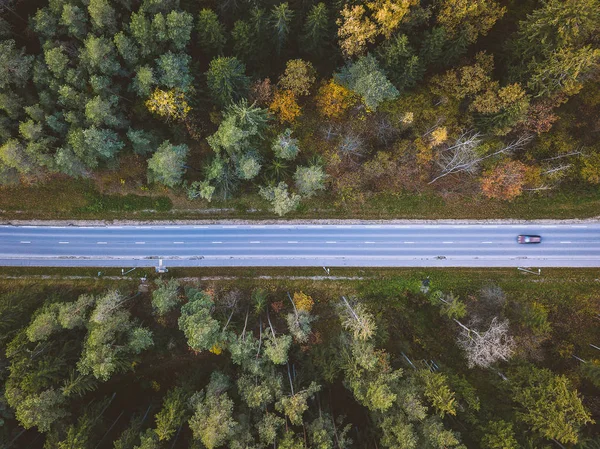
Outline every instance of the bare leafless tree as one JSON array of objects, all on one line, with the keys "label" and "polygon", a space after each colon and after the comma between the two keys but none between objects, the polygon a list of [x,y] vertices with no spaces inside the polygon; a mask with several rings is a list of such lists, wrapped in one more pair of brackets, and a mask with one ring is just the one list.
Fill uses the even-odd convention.
[{"label": "bare leafless tree", "polygon": [[337,147],[338,153],[342,159],[345,159],[357,162],[367,151],[363,138],[357,133],[351,131],[343,134],[341,137]]},{"label": "bare leafless tree", "polygon": [[457,343],[466,353],[469,367],[479,366],[477,367],[487,368],[499,360],[508,361],[513,354],[515,345],[514,340],[508,333],[509,328],[507,320],[503,321],[498,321],[497,317],[494,316],[487,331],[481,333],[466,326],[458,320],[453,320],[462,328]]},{"label": "bare leafless tree", "polygon": [[441,173],[428,183],[431,184],[442,178],[451,174],[463,173],[464,172],[473,175],[479,171],[481,162],[487,159],[500,154],[508,154],[521,148],[531,140],[531,136],[522,136],[494,151],[482,154],[478,150],[482,141],[483,136],[479,133],[471,131],[467,131],[460,136],[453,144],[443,149],[438,152],[437,163]]}]

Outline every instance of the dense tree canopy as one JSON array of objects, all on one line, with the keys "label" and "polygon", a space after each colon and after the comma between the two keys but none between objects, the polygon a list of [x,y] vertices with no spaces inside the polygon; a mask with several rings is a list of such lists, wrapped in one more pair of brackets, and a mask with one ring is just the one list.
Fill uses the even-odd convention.
[{"label": "dense tree canopy", "polygon": [[[37,0],[33,3],[3,2],[0,26],[0,183],[30,185],[58,179],[57,175],[98,179],[97,172],[126,171],[128,164],[148,164],[147,178],[137,169],[135,182],[121,186],[125,194],[156,180],[174,190],[174,194],[210,201],[266,191],[283,181],[308,204],[324,197],[358,210],[366,200],[403,193],[468,194],[482,201],[546,194],[553,189],[585,188],[598,183],[598,140],[593,138],[597,126],[600,55],[598,44],[600,5],[597,0],[550,0],[515,3],[492,0],[371,0],[327,2],[244,2],[229,0],[214,4],[194,5],[179,1]],[[238,104],[249,110],[260,109],[269,124],[258,134],[246,125],[235,124],[230,109]],[[297,158],[283,155],[271,143],[290,128],[298,142]],[[325,188],[307,189],[296,179],[318,165],[323,168]],[[579,150],[563,151],[557,146],[549,151],[545,141],[567,139]],[[166,153],[160,142],[189,150]],[[216,159],[206,147],[225,149]],[[448,171],[439,183],[440,167]],[[504,195],[501,183],[511,183]],[[448,170],[448,161],[461,162]],[[277,210],[291,212],[296,206]]]}]

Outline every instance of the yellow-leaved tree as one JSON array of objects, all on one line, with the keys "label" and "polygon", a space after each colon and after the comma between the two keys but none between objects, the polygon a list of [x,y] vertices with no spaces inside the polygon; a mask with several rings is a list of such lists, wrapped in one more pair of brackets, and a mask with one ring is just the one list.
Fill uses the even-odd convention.
[{"label": "yellow-leaved tree", "polygon": [[185,95],[183,92],[177,89],[173,89],[166,91],[157,88],[153,92],[145,104],[149,111],[167,119],[176,121],[183,120],[186,118],[191,109],[186,100]]}]

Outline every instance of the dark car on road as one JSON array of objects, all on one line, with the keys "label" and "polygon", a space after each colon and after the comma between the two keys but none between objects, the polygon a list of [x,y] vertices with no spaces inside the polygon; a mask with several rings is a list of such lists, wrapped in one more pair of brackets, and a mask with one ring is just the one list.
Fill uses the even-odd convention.
[{"label": "dark car on road", "polygon": [[541,243],[541,236],[537,235],[518,235],[517,240],[518,244],[528,244]]}]

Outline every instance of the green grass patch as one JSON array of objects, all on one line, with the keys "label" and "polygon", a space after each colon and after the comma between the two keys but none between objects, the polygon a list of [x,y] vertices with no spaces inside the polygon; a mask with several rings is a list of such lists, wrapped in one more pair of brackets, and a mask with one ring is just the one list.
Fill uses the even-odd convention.
[{"label": "green grass patch", "polygon": [[88,204],[75,210],[75,213],[80,214],[114,212],[151,211],[164,212],[169,211],[172,207],[172,201],[167,197],[161,196],[155,197],[130,194],[124,195],[103,195],[96,192],[86,194],[86,199],[88,200]]}]

